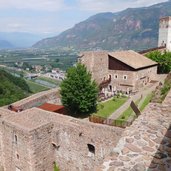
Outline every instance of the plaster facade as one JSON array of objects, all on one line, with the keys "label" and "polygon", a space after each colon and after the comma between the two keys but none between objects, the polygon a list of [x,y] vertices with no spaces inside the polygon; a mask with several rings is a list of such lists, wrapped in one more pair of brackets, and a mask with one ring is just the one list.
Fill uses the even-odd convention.
[{"label": "plaster facade", "polygon": [[171,51],[171,17],[165,17],[160,19],[159,32],[158,47],[166,45],[166,49],[169,51]]}]

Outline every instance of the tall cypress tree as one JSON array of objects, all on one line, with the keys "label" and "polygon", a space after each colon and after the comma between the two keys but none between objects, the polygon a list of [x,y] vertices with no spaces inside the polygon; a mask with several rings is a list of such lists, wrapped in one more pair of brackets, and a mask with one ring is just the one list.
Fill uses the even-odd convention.
[{"label": "tall cypress tree", "polygon": [[90,71],[88,72],[85,66],[79,63],[74,67],[70,68],[67,72],[66,78],[61,84],[61,91],[62,103],[65,107],[69,109],[72,115],[77,114],[89,114],[95,111],[96,110],[98,94],[98,87],[94,80],[92,80]]}]

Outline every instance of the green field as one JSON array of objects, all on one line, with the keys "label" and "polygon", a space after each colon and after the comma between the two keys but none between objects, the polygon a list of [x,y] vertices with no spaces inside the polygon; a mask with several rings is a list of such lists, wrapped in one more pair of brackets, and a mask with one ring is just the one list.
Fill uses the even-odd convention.
[{"label": "green field", "polygon": [[49,78],[45,77],[38,77],[37,79],[49,82],[50,83],[57,85],[60,85],[61,81]]},{"label": "green field", "polygon": [[153,96],[153,93],[152,93],[148,95],[147,95],[140,107],[140,111],[143,111],[145,108],[150,102]]},{"label": "green field", "polygon": [[[134,113],[131,107],[129,107],[122,113],[123,114],[119,116],[118,120],[124,119],[125,120],[126,120]],[[141,99],[139,99],[134,103],[137,105],[138,105]]]},{"label": "green field", "polygon": [[[121,115],[116,119],[120,120],[124,120],[127,121],[132,115],[136,115],[135,114],[131,107],[129,107],[121,114],[123,115]],[[143,111],[147,105],[148,105],[152,98],[153,94],[152,93],[146,96],[146,97],[139,108],[140,111]],[[141,98],[139,99],[134,103],[138,106],[140,104],[141,100],[141,99]]]},{"label": "green field", "polygon": [[12,67],[14,67],[16,62],[23,62],[28,64],[29,65],[36,65],[49,66],[49,65],[53,68],[59,68],[62,70],[66,70],[74,64],[75,64],[77,60],[77,56],[76,53],[69,53],[60,52],[59,50],[55,49],[48,50],[44,49],[45,50],[41,49],[25,49],[23,50],[1,50],[0,53],[0,65],[6,65]]},{"label": "green field", "polygon": [[49,90],[49,88],[45,87],[31,81],[27,80],[26,81],[29,87],[32,94],[34,94],[42,91]]},{"label": "green field", "polygon": [[119,97],[117,98],[118,97],[114,98],[108,101],[103,103],[99,103],[97,108],[97,112],[95,113],[94,114],[94,115],[106,118],[108,117],[113,113],[126,102],[128,98],[126,97]]}]

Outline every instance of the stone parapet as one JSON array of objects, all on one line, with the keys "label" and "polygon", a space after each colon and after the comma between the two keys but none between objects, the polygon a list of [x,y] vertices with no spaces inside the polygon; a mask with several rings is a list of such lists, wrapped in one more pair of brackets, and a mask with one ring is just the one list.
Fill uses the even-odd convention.
[{"label": "stone parapet", "polygon": [[35,94],[24,99],[16,102],[11,105],[16,106],[24,110],[27,109],[34,107],[36,107],[42,105],[44,103],[49,101],[57,104],[61,104],[60,97],[59,88],[54,88],[56,89],[53,89],[46,91]]},{"label": "stone parapet", "polygon": [[126,129],[123,134],[117,145],[113,150],[113,155],[105,159],[102,167],[98,170],[109,171],[119,171],[123,170],[136,171],[143,171],[147,170],[152,171],[170,171],[171,169],[171,110],[171,90],[162,104],[158,104],[152,103],[148,106],[140,117],[136,119],[132,126]]}]

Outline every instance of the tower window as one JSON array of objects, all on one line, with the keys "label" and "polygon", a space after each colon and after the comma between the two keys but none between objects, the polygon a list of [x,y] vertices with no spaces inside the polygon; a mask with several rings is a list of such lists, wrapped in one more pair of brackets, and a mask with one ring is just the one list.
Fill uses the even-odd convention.
[{"label": "tower window", "polygon": [[17,135],[14,135],[14,143],[17,144],[18,140],[18,139]]},{"label": "tower window", "polygon": [[17,159],[19,160],[19,154],[16,154]]},{"label": "tower window", "polygon": [[116,73],[114,76],[114,79],[118,79],[118,75]]},{"label": "tower window", "polygon": [[123,78],[125,80],[127,80],[127,75],[124,75]]},{"label": "tower window", "polygon": [[89,152],[95,154],[95,147],[91,144],[87,144]]}]

